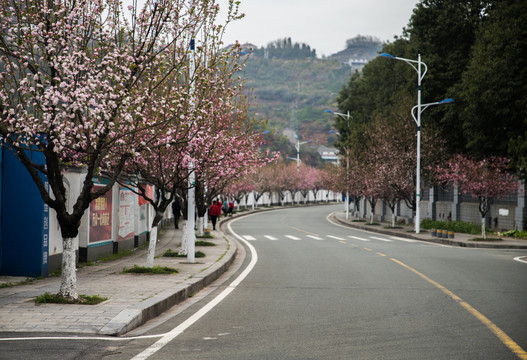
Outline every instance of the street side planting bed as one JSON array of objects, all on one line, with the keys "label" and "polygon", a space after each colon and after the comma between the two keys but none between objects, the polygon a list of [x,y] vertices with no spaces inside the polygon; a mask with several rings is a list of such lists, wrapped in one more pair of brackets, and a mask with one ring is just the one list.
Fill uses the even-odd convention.
[{"label": "street side planting bed", "polygon": [[51,294],[46,292],[42,295],[36,297],[35,302],[38,305],[51,303],[58,304],[65,304],[88,305],[96,305],[102,302],[107,300],[108,298],[97,295],[90,296],[86,295],[79,295],[79,299],[74,299],[57,294]]},{"label": "street side planting bed", "polygon": [[132,268],[128,269],[127,268],[123,269],[123,273],[130,273],[141,274],[154,275],[158,274],[162,275],[177,274],[179,271],[176,269],[168,267],[159,266],[149,267],[145,267],[134,265]]},{"label": "street side planting bed", "polygon": [[[187,257],[187,255],[182,255],[177,252],[170,249],[168,249],[163,255],[163,257]],[[202,258],[206,256],[203,252],[199,251],[196,251],[195,253],[195,257],[198,258]]]}]

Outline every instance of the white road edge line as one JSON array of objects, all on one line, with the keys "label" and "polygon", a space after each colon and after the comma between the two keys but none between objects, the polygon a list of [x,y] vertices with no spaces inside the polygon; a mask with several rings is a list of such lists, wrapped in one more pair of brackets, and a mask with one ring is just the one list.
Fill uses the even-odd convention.
[{"label": "white road edge line", "polygon": [[[444,247],[462,249],[466,249],[468,248],[455,247],[451,245],[434,243],[433,242],[429,242],[422,240],[418,240],[416,239],[413,241],[423,244],[427,245]],[[348,229],[351,227],[343,225],[331,220],[330,217],[338,211],[334,212],[329,214],[326,218],[327,221],[336,226],[337,226]],[[366,230],[360,229],[353,229],[360,232],[363,232],[373,234],[377,234],[377,233]]]},{"label": "white road edge line", "polygon": [[197,312],[188,319],[169,332],[155,343],[133,358],[131,360],[142,360],[146,359],[158,351],[196,322],[211,310],[229,295],[247,276],[254,268],[258,259],[256,249],[242,237],[237,234],[231,229],[231,224],[238,219],[235,219],[227,224],[229,230],[235,237],[241,241],[250,249],[251,255],[251,261],[247,267],[229,286],[229,287],[222,292]]}]

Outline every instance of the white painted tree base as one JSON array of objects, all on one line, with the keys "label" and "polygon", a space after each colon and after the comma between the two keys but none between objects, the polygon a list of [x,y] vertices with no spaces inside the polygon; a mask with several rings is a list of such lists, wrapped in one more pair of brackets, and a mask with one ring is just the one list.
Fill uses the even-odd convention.
[{"label": "white painted tree base", "polygon": [[74,238],[64,238],[63,241],[62,267],[61,282],[59,293],[59,295],[76,300],[80,297],[77,292],[76,265],[76,258],[74,246]]},{"label": "white painted tree base", "polygon": [[157,239],[158,231],[158,227],[156,226],[151,229],[150,238],[147,257],[146,267],[151,268],[154,266],[154,262],[155,254]]}]

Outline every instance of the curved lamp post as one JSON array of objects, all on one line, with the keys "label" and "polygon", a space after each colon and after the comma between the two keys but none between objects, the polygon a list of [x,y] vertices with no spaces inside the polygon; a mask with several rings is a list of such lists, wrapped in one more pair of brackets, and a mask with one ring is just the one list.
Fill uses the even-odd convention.
[{"label": "curved lamp post", "polygon": [[297,171],[299,171],[300,161],[300,146],[304,144],[312,142],[312,140],[311,140],[300,142],[299,143],[298,139],[295,145],[295,146],[297,153],[296,161],[297,163]]},{"label": "curved lamp post", "polygon": [[[444,104],[453,102],[453,99],[447,99],[433,103],[421,104],[421,83],[427,71],[427,65],[421,61],[421,55],[418,53],[418,60],[414,60],[395,56],[383,52],[380,56],[402,61],[406,62],[415,69],[418,75],[418,86],[417,105],[412,108],[411,112],[417,127],[417,154],[416,177],[416,207],[415,230],[416,233],[420,233],[420,158],[421,136],[421,113],[430,106]],[[415,113],[417,109],[417,116]]]},{"label": "curved lamp post", "polygon": [[[349,188],[348,190],[349,184],[348,174],[349,172],[349,154],[347,150],[346,159],[346,203],[345,207],[346,211],[346,218],[348,221],[349,217]],[[341,117],[347,120],[348,129],[349,131],[351,116],[348,110],[347,114],[346,114],[335,112],[331,110],[325,110],[326,113],[330,113]],[[339,135],[341,134],[336,133]]]}]

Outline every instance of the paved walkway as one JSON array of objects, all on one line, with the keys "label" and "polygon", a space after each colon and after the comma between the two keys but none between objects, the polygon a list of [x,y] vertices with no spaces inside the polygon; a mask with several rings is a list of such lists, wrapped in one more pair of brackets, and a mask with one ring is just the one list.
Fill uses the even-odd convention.
[{"label": "paved walkway", "polygon": [[455,233],[453,238],[440,238],[433,236],[431,230],[423,230],[417,235],[413,230],[413,226],[405,226],[396,229],[386,228],[389,224],[385,223],[378,225],[368,225],[364,222],[357,222],[350,214],[349,219],[346,219],[344,211],[333,213],[333,218],[340,223],[352,227],[361,229],[400,237],[450,245],[464,247],[487,248],[522,249],[527,249],[527,240],[509,238],[505,238],[501,241],[473,241],[472,239],[477,238],[478,236],[467,234]]},{"label": "paved walkway", "polygon": [[[182,230],[176,230],[171,227],[163,229],[156,247],[155,265],[166,266],[178,269],[180,273],[172,275],[152,275],[122,274],[123,267],[130,268],[134,265],[145,266],[147,249],[139,249],[133,255],[113,261],[80,268],[77,273],[77,285],[79,294],[98,295],[109,299],[99,305],[67,305],[53,304],[35,305],[34,298],[46,292],[57,293],[60,286],[60,277],[52,277],[36,280],[29,284],[0,288],[0,332],[78,333],[91,334],[120,335],[140,325],[207,286],[226,270],[234,260],[237,250],[237,244],[232,240],[227,240],[220,231],[212,231],[214,239],[202,239],[216,244],[216,246],[196,247],[196,251],[201,251],[207,255],[203,258],[196,258],[196,262],[192,264],[186,262],[186,258],[158,257],[168,249],[177,250],[182,238]],[[18,283],[26,278],[0,277],[0,283]]]}]

